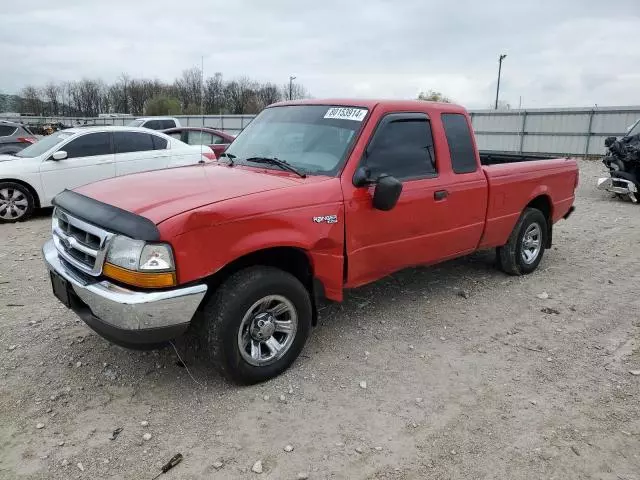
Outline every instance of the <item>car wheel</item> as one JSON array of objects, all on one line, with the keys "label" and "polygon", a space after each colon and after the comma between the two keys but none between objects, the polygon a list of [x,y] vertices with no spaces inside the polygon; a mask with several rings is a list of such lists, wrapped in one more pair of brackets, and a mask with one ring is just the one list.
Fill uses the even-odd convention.
[{"label": "car wheel", "polygon": [[287,272],[271,267],[251,267],[234,274],[225,281],[209,299],[204,307],[201,340],[214,366],[229,379],[242,384],[251,384],[267,380],[278,375],[291,365],[301,352],[310,332],[312,321],[312,305],[309,292],[297,278]]},{"label": "car wheel", "polygon": [[547,220],[540,210],[532,208],[526,208],[516,224],[506,245],[497,248],[497,256],[499,267],[506,273],[513,275],[521,275],[533,272],[538,266],[542,259],[547,241]]},{"label": "car wheel", "polygon": [[0,182],[0,223],[12,223],[28,219],[33,213],[35,202],[32,194],[27,188],[20,184],[12,182]]}]

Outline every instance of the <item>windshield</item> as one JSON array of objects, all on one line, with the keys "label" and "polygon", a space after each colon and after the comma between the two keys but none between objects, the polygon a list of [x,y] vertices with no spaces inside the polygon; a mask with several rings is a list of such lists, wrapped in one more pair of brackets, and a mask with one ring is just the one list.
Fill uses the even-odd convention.
[{"label": "windshield", "polygon": [[133,120],[127,124],[127,126],[134,127],[141,127],[144,122],[144,120]]},{"label": "windshield", "polygon": [[640,134],[640,120],[639,118],[628,130],[626,136],[632,136]]},{"label": "windshield", "polygon": [[[367,112],[366,108],[337,107],[314,105],[299,105],[268,108],[260,113],[238,136],[225,152],[235,156],[240,163],[249,158],[256,157],[278,158],[287,162],[300,171],[311,174],[336,175],[340,169],[347,153],[353,144]],[[274,166],[263,165],[267,168],[278,168]]]},{"label": "windshield", "polygon": [[25,158],[33,158],[41,155],[68,138],[74,134],[71,133],[54,133],[41,139],[35,143],[16,153],[15,156]]}]

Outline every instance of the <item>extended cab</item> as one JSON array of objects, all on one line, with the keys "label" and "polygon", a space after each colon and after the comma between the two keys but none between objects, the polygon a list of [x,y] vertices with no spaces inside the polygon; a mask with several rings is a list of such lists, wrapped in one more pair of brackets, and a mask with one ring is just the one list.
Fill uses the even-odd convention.
[{"label": "extended cab", "polygon": [[408,266],[433,264],[482,249],[497,248],[498,265],[508,274],[519,275],[534,271],[552,240],[552,224],[571,214],[578,177],[577,161],[566,158],[550,159],[478,154],[468,113],[456,105],[414,101],[311,101],[278,103],[264,110],[235,140],[217,163],[132,175],[95,183],[56,196],[52,240],[43,247],[55,295],[103,337],[127,347],[144,348],[170,340],[190,329],[197,332],[214,365],[232,379],[249,384],[278,375],[298,357],[316,320],[316,298],[342,301],[344,290],[371,282]]}]

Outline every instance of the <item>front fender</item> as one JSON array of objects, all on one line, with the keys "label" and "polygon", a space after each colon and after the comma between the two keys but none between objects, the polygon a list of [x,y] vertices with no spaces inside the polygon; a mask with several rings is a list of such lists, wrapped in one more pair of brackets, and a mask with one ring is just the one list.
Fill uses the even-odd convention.
[{"label": "front fender", "polygon": [[224,224],[210,226],[183,233],[170,240],[174,249],[179,283],[187,283],[212,276],[228,265],[246,256],[260,251],[278,247],[292,247],[305,252],[309,259],[314,276],[322,282],[328,298],[334,299],[342,296],[343,267],[344,217],[341,206],[336,223],[315,222],[312,218],[326,211],[326,207],[310,207],[248,218]]}]

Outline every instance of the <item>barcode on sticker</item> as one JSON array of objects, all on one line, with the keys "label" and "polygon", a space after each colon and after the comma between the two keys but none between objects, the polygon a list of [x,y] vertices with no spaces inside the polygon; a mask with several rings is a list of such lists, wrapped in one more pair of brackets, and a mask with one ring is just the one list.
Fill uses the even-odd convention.
[{"label": "barcode on sticker", "polygon": [[352,120],[360,122],[364,119],[367,113],[367,109],[358,108],[342,107],[331,107],[326,113],[324,117],[326,119]]}]

